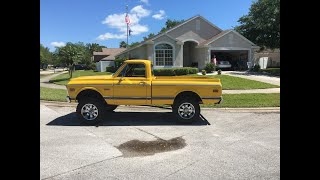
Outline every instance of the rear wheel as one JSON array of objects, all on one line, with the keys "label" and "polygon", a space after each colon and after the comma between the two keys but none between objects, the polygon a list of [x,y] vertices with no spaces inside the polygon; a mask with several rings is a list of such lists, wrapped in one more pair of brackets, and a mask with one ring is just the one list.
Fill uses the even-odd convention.
[{"label": "rear wheel", "polygon": [[106,106],[103,102],[96,99],[90,98],[86,98],[82,100],[80,100],[78,105],[76,109],[78,116],[81,120],[83,122],[86,124],[92,125],[96,124],[102,120],[106,110]]},{"label": "rear wheel", "polygon": [[178,122],[191,123],[195,120],[199,118],[200,112],[200,107],[198,102],[193,98],[188,97],[188,98],[181,99],[176,101],[173,105],[173,106],[172,110],[178,121]]}]

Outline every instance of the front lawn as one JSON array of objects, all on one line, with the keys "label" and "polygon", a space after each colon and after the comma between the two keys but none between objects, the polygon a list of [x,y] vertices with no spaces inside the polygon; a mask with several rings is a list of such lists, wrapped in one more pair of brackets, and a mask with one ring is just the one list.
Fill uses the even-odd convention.
[{"label": "front lawn", "polygon": [[[92,70],[78,70],[74,72],[73,73],[73,77],[71,78],[74,78],[82,76],[86,76],[103,75],[109,75],[113,73],[107,72],[95,72]],[[62,74],[51,79],[49,82],[54,83],[60,85],[65,85],[69,82],[70,78],[69,77],[69,73],[64,73],[66,74]]]},{"label": "front lawn", "polygon": [[256,107],[280,107],[280,93],[273,93],[267,94],[259,93],[256,93],[252,94],[227,94],[223,95],[223,101],[221,104],[213,105],[201,105],[201,107],[220,108],[232,108],[249,107],[247,108]]},{"label": "front lawn", "polygon": [[[221,81],[223,91],[224,90],[237,90],[256,89],[277,88],[281,87],[280,86],[274,85],[267,83],[257,81],[253,80],[245,79],[243,78],[226,75],[207,75],[204,77],[219,78]],[[201,75],[193,74],[195,75],[190,75],[193,76],[199,76]]]},{"label": "front lawn", "polygon": [[40,87],[40,100],[57,101],[61,101],[66,102],[67,91],[62,89],[54,89],[50,88]]}]

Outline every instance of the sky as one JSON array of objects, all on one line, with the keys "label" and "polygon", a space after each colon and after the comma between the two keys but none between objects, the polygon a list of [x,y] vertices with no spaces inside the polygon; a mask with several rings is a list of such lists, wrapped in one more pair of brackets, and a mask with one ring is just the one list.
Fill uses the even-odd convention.
[{"label": "sky", "polygon": [[129,45],[133,42],[142,41],[144,37],[151,33],[157,34],[165,25],[166,19],[185,20],[197,15],[202,16],[223,30],[232,28],[238,24],[238,19],[242,16],[247,14],[251,5],[253,0],[40,0],[40,43],[54,51],[55,47],[59,47],[63,46],[68,42],[73,42],[96,43],[112,48],[119,48],[119,41],[126,41],[126,25],[125,21],[126,5],[128,5],[128,13],[130,20],[130,28],[133,32],[129,38]]}]

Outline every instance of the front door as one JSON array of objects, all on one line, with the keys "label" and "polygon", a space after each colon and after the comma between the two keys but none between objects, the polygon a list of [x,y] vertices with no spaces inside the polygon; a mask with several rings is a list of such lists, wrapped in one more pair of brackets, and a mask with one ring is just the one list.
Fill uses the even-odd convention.
[{"label": "front door", "polygon": [[120,73],[117,78],[114,79],[114,95],[113,97],[115,104],[138,105],[143,105],[147,104],[147,79],[145,71],[145,65],[143,64],[127,64]]}]

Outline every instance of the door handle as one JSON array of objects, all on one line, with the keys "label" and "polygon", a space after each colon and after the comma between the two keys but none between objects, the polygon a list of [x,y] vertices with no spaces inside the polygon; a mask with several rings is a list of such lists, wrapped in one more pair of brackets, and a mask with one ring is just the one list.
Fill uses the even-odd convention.
[{"label": "door handle", "polygon": [[145,82],[140,82],[139,84],[140,86],[144,86],[145,84]]}]

